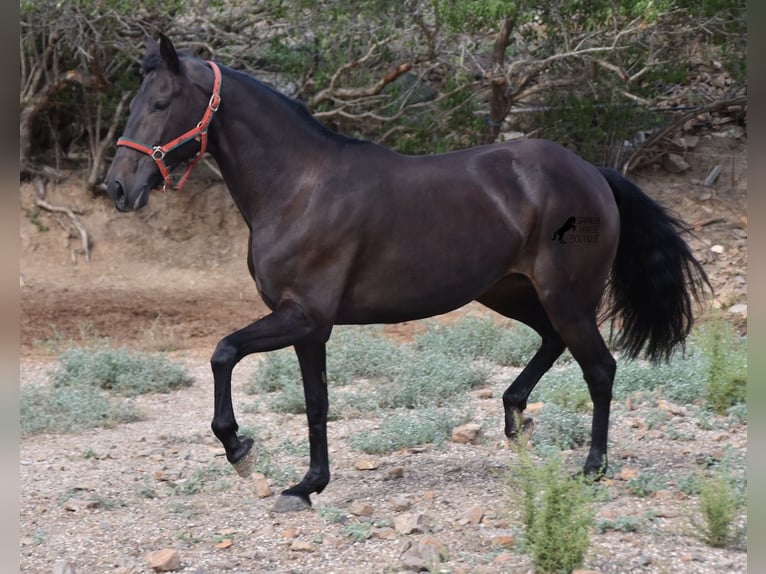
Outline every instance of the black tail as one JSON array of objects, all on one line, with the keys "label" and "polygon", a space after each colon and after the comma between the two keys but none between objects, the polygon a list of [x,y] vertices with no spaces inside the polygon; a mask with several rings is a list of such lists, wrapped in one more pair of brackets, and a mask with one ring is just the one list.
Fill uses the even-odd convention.
[{"label": "black tail", "polygon": [[616,342],[633,359],[644,349],[647,358],[653,362],[669,359],[676,347],[683,344],[691,330],[693,322],[693,303],[701,300],[705,286],[711,287],[706,274],[680,234],[690,230],[683,222],[640,190],[637,186],[613,169],[599,168],[614,193],[621,219],[621,230],[616,259],[613,266],[609,287],[611,303],[607,316],[613,322],[619,318],[620,332]]}]

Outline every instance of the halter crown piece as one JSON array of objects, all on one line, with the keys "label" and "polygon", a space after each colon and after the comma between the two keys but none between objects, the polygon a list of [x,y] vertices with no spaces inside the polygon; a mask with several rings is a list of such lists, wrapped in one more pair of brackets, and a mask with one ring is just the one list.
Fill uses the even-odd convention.
[{"label": "halter crown piece", "polygon": [[[120,137],[115,145],[128,147],[148,155],[154,160],[164,180],[162,191],[169,187],[180,190],[191,172],[205,153],[207,141],[207,132],[214,115],[220,105],[221,73],[219,67],[213,61],[207,61],[214,73],[214,81],[211,96],[201,121],[195,127],[167,143],[163,145],[150,146],[126,137]],[[189,161],[185,171],[176,185],[174,185],[171,175],[169,166],[165,163],[165,155],[192,140],[200,141],[200,149],[196,156]]]}]

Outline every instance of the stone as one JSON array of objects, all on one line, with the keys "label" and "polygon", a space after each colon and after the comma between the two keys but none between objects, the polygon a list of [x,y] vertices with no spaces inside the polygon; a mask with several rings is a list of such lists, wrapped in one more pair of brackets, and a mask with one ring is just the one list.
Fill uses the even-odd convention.
[{"label": "stone", "polygon": [[75,568],[70,562],[66,560],[60,559],[61,560],[56,560],[53,566],[52,574],[76,574]]},{"label": "stone", "polygon": [[300,552],[306,552],[308,553],[316,551],[316,545],[308,541],[298,540],[296,539],[291,543],[290,548],[291,551]]},{"label": "stone", "polygon": [[376,458],[372,457],[363,457],[356,460],[354,465],[357,470],[374,470],[380,467],[380,460]]},{"label": "stone", "polygon": [[89,500],[78,498],[71,498],[64,503],[64,509],[71,512],[76,512],[81,510],[95,508],[98,506],[98,502],[94,500]]},{"label": "stone", "polygon": [[349,512],[354,515],[357,516],[371,517],[374,511],[373,507],[369,504],[358,501],[354,501],[349,507]]},{"label": "stone", "polygon": [[545,404],[542,402],[534,402],[536,403],[531,403],[527,405],[524,411],[526,413],[531,414],[537,414],[544,405]]},{"label": "stone", "polygon": [[748,308],[746,304],[741,303],[733,305],[727,309],[727,312],[734,314],[742,315],[743,317],[747,317],[747,312]]},{"label": "stone", "polygon": [[426,570],[433,571],[434,567],[440,563],[445,554],[444,545],[431,535],[426,535],[412,545],[402,554],[401,559],[403,566],[408,569],[419,571]]},{"label": "stone", "polygon": [[481,425],[474,423],[470,423],[453,428],[452,433],[452,441],[457,443],[468,444],[475,444],[480,436],[481,432]]},{"label": "stone", "polygon": [[396,532],[393,528],[387,527],[373,527],[370,531],[370,538],[374,538],[388,540],[392,540],[397,538]]},{"label": "stone", "polygon": [[394,528],[397,533],[405,535],[415,533],[425,533],[430,531],[430,520],[425,514],[405,513],[395,517],[394,522]]},{"label": "stone", "polygon": [[256,496],[260,498],[266,498],[273,495],[273,491],[271,489],[269,485],[268,480],[265,476],[261,475],[253,477],[253,490]]},{"label": "stone", "polygon": [[638,476],[640,472],[636,469],[628,467],[627,466],[614,475],[614,480],[627,481]]},{"label": "stone", "polygon": [[717,254],[721,254],[725,252],[725,248],[721,245],[717,244],[710,247],[710,251]]},{"label": "stone", "polygon": [[271,510],[271,512],[279,513],[294,512],[311,509],[311,504],[299,496],[283,495],[285,494],[279,496]]},{"label": "stone", "polygon": [[682,156],[674,153],[667,153],[662,160],[662,167],[667,171],[671,173],[681,173],[689,169],[689,165]]},{"label": "stone", "polygon": [[684,407],[671,403],[668,401],[663,399],[659,399],[657,403],[657,407],[661,410],[676,416],[686,416],[686,410]]},{"label": "stone", "polygon": [[404,469],[401,467],[395,467],[390,469],[389,469],[384,477],[384,480],[394,480],[402,478],[404,475]]},{"label": "stone", "polygon": [[399,512],[408,510],[411,506],[411,502],[408,498],[401,496],[396,496],[392,498],[391,497],[390,501],[395,510]]},{"label": "stone", "polygon": [[169,548],[165,548],[160,550],[149,552],[145,558],[149,568],[159,572],[178,570],[181,563],[179,551]]},{"label": "stone", "polygon": [[475,394],[476,398],[485,400],[493,398],[493,391],[490,389],[479,389]]},{"label": "stone", "polygon": [[498,547],[502,548],[509,549],[513,548],[516,540],[513,535],[507,535],[496,535],[491,538],[491,543],[494,547]]},{"label": "stone", "polygon": [[459,520],[459,523],[464,525],[467,524],[480,524],[484,516],[484,511],[482,507],[478,504],[473,506],[463,513]]}]

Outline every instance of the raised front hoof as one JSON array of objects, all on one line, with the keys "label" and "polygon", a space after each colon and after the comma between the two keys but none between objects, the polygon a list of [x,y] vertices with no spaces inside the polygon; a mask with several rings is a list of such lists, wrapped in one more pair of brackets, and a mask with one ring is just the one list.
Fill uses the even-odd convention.
[{"label": "raised front hoof", "polygon": [[254,440],[251,438],[247,438],[241,442],[241,446],[239,450],[243,453],[233,462],[231,463],[238,475],[243,478],[249,478],[252,474],[254,469],[257,456],[256,450],[254,447]]},{"label": "raised front hoof", "polygon": [[297,512],[311,509],[312,505],[310,499],[307,495],[297,495],[281,493],[271,510],[272,512],[279,513]]}]

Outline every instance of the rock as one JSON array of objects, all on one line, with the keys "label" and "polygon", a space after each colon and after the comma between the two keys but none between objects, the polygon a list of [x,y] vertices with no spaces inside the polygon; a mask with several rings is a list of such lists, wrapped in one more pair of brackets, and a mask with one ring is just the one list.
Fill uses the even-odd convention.
[{"label": "rock", "polygon": [[734,314],[742,315],[743,317],[747,317],[747,311],[748,309],[747,304],[735,304],[727,309],[727,312]]},{"label": "rock", "polygon": [[64,503],[64,509],[71,512],[76,512],[85,509],[95,508],[98,506],[98,502],[94,500],[89,500],[78,498],[71,498]]},{"label": "rock", "polygon": [[474,423],[469,423],[464,425],[456,427],[452,430],[452,442],[467,444],[468,443],[475,444],[481,433],[481,425]]},{"label": "rock", "polygon": [[259,473],[256,473],[253,478],[253,490],[256,496],[260,498],[264,498],[274,495],[269,485],[268,480],[265,476]]},{"label": "rock", "polygon": [[689,169],[689,164],[680,155],[673,153],[667,153],[662,160],[662,167],[667,171],[673,173],[680,173]]},{"label": "rock", "polygon": [[408,569],[420,571],[425,570],[433,571],[434,567],[439,564],[445,555],[444,545],[432,536],[428,535],[423,537],[414,544],[413,544],[402,554],[401,559],[403,566]]},{"label": "rock", "polygon": [[544,405],[545,404],[542,402],[534,402],[536,403],[531,403],[527,405],[524,411],[526,413],[531,414],[537,414]]},{"label": "rock", "polygon": [[496,547],[500,547],[502,548],[509,549],[513,548],[516,538],[512,535],[496,535],[491,538],[491,544]]},{"label": "rock", "polygon": [[166,548],[157,551],[149,552],[145,557],[148,567],[153,570],[162,572],[175,570],[179,568],[181,563],[180,558],[180,554],[176,549]]},{"label": "rock", "polygon": [[430,520],[426,514],[405,513],[397,516],[394,520],[394,528],[397,533],[405,535],[415,533],[425,533],[430,531]]},{"label": "rock", "polygon": [[53,566],[52,574],[76,574],[75,568],[70,562],[66,560],[60,559],[61,560],[56,560]]},{"label": "rock", "polygon": [[633,468],[625,467],[613,476],[615,480],[627,481],[638,476],[639,475],[639,471]]},{"label": "rock", "polygon": [[310,542],[296,539],[291,543],[290,548],[291,551],[300,552],[306,552],[308,553],[316,551],[316,545]]},{"label": "rock", "polygon": [[493,391],[490,389],[479,389],[475,394],[476,398],[480,399],[484,399],[484,400],[493,398]]},{"label": "rock", "polygon": [[374,511],[373,507],[369,504],[356,501],[351,504],[349,508],[349,512],[354,515],[357,516],[371,517]]},{"label": "rock", "polygon": [[477,504],[478,505],[474,505],[465,512],[463,514],[459,520],[459,524],[480,524],[484,516],[484,511],[481,506]]},{"label": "rock", "polygon": [[354,465],[357,470],[374,470],[380,467],[380,460],[376,458],[372,457],[362,457],[355,462]]},{"label": "rock", "polygon": [[370,538],[375,538],[379,539],[392,540],[397,538],[396,532],[393,528],[387,527],[373,527],[370,531]]},{"label": "rock", "polygon": [[684,407],[670,403],[669,401],[663,399],[659,399],[657,403],[657,407],[658,409],[677,416],[686,416],[686,410]]},{"label": "rock", "polygon": [[389,469],[384,477],[384,480],[394,480],[402,478],[404,475],[404,469],[401,467],[395,467],[390,469]]},{"label": "rock", "polygon": [[395,510],[399,512],[408,510],[411,506],[411,502],[408,498],[401,496],[396,496],[389,500],[393,506]]},{"label": "rock", "polygon": [[721,254],[725,252],[725,248],[721,245],[717,244],[710,247],[710,251],[717,254]]}]

